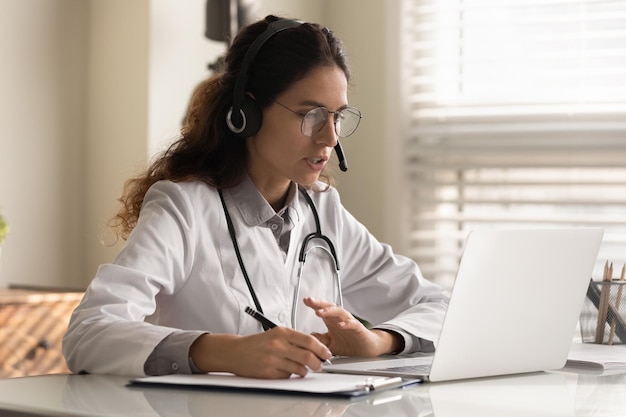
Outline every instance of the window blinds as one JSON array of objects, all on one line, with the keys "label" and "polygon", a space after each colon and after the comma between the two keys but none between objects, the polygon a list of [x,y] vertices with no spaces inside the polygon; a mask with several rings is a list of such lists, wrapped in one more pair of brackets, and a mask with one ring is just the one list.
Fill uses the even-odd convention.
[{"label": "window blinds", "polygon": [[448,286],[452,284],[465,237],[470,230],[485,227],[538,227],[580,225],[605,227],[605,235],[595,271],[607,260],[621,265],[626,258],[626,1],[504,0],[407,0],[402,2],[403,66],[404,99],[409,120],[405,162],[408,185],[408,252],[419,263],[425,276]]}]

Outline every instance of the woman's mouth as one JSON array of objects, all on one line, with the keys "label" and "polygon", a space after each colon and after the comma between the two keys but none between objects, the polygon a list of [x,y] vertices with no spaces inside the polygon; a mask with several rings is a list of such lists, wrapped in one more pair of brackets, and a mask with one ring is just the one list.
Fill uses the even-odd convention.
[{"label": "woman's mouth", "polygon": [[311,168],[316,171],[321,171],[324,167],[327,161],[327,158],[319,157],[314,157],[310,158],[306,158],[306,160]]}]

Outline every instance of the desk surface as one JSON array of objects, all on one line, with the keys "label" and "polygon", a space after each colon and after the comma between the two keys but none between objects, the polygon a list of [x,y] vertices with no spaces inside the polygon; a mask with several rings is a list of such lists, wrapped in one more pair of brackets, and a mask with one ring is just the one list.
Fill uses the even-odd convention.
[{"label": "desk surface", "polygon": [[448,417],[471,416],[491,417],[570,416],[626,416],[626,374],[598,375],[559,371],[442,383],[420,384],[407,389],[387,391],[359,399],[342,399],[322,397],[158,387],[126,387],[128,378],[116,376],[90,375],[51,375],[0,380],[0,415],[25,416],[250,416],[256,417],[309,416],[313,417],[364,416],[421,417],[425,416]]}]

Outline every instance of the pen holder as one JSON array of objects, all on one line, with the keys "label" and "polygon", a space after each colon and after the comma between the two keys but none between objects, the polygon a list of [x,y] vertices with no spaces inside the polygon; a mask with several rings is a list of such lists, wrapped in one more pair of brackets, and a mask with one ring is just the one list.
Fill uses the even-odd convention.
[{"label": "pen holder", "polygon": [[622,344],[626,343],[626,301],[622,299],[626,297],[626,281],[594,281],[592,280],[589,285],[585,302],[580,315],[580,322],[581,338],[584,343],[610,344]]}]

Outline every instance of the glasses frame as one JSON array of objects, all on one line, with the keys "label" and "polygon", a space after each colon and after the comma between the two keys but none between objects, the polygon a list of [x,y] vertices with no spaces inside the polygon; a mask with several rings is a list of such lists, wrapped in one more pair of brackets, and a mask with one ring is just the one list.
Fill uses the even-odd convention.
[{"label": "glasses frame", "polygon": [[[319,129],[311,135],[306,134],[304,130],[304,125],[307,114],[320,109],[325,110],[328,115],[333,115],[333,122],[335,132],[339,138],[345,138],[351,136],[357,129],[363,116],[359,109],[349,106],[334,112],[327,109],[326,107],[322,106],[315,107],[304,113],[296,111],[277,101],[272,101],[289,111],[301,117],[302,118],[301,125],[301,131],[304,136],[312,137],[319,133],[326,125],[330,117],[327,117],[323,124],[321,124]],[[346,112],[347,111],[356,116],[359,116],[353,131],[346,135],[341,135],[338,129],[337,124],[338,118],[342,112]]]}]

